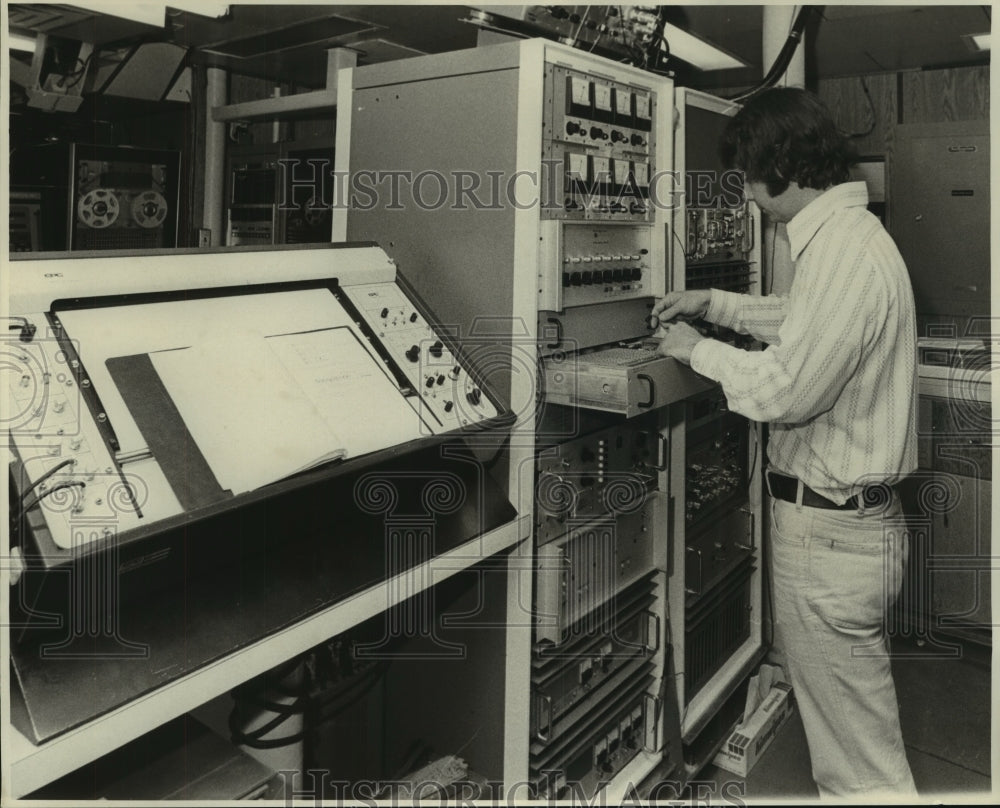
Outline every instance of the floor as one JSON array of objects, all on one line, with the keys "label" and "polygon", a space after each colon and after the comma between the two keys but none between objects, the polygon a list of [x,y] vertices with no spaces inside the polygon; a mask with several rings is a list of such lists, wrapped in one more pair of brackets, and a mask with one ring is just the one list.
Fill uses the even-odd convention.
[{"label": "floor", "polygon": [[[991,688],[990,649],[970,644],[943,648],[898,641],[892,646],[895,655],[893,666],[904,742],[919,796],[938,803],[949,801],[984,802],[990,791]],[[745,799],[752,802],[775,799],[807,799],[819,797],[811,776],[807,744],[797,710],[776,735],[775,739],[745,779],[710,765],[695,778],[695,786],[705,793],[734,793],[742,788]]]}]

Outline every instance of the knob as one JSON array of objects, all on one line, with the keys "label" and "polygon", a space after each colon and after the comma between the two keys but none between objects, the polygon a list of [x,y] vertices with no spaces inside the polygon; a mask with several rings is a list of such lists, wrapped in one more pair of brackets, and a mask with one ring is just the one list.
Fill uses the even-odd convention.
[{"label": "knob", "polygon": [[580,124],[576,122],[571,121],[566,123],[566,132],[571,135],[579,133],[581,130]]},{"label": "knob", "polygon": [[425,381],[425,385],[429,388],[434,386],[435,382],[435,377],[433,376],[428,376]]},{"label": "knob", "polygon": [[630,276],[630,280],[637,281],[642,279],[642,267],[635,267],[631,269]]},{"label": "knob", "polygon": [[607,269],[603,271],[601,278],[604,283],[609,283],[613,281],[614,274],[612,270]]},{"label": "knob", "polygon": [[439,386],[443,385],[446,379],[446,378],[443,374],[439,374],[436,379],[436,384]]},{"label": "knob", "polygon": [[642,146],[646,144],[642,136],[638,134],[633,134],[630,139],[631,145],[636,146]]},{"label": "knob", "polygon": [[451,412],[451,409],[452,411],[454,405],[452,401],[446,401],[444,404],[444,408],[445,412]]},{"label": "knob", "polygon": [[418,314],[416,312],[412,312],[409,318],[410,323],[411,322],[415,322],[418,318]]},{"label": "knob", "polygon": [[452,379],[458,379],[461,373],[461,369],[459,365],[455,365],[452,369],[449,374]]},{"label": "knob", "polygon": [[407,359],[412,362],[416,362],[418,359],[420,351],[419,346],[413,345],[404,353]]},{"label": "knob", "polygon": [[595,126],[590,128],[590,138],[596,140],[601,139],[605,140],[608,139],[608,135],[600,128]]},{"label": "knob", "polygon": [[590,271],[584,271],[581,275],[581,280],[584,285],[591,285],[593,282],[593,273]]},{"label": "knob", "polygon": [[467,393],[467,400],[474,406],[478,406],[481,400],[481,392],[478,388],[474,388]]},{"label": "knob", "polygon": [[430,355],[436,358],[440,358],[443,352],[443,343],[438,339],[429,349]]},{"label": "knob", "polygon": [[628,138],[625,134],[617,130],[612,130],[611,135],[611,139],[613,143],[622,142],[627,142]]},{"label": "knob", "polygon": [[65,408],[65,401],[61,400],[53,402],[53,410],[57,413],[62,413]]},{"label": "knob", "polygon": [[586,277],[591,273],[587,272],[579,273],[581,272],[575,272],[571,274],[571,284],[574,286],[578,286],[586,282]]},{"label": "knob", "polygon": [[612,270],[612,280],[615,282],[620,282],[624,279],[623,274],[623,270],[619,269]]},{"label": "knob", "polygon": [[380,313],[380,315],[382,319],[386,319],[387,318],[389,313],[389,309],[387,308],[383,308]]}]

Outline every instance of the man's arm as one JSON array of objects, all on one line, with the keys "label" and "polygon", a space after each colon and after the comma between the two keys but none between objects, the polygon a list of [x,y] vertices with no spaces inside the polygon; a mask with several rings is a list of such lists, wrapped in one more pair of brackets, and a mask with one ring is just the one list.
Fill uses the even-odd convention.
[{"label": "man's arm", "polygon": [[787,299],[779,297],[758,297],[712,289],[668,293],[654,305],[651,315],[654,321],[652,325],[669,323],[679,317],[688,318],[701,318],[740,333],[748,334],[763,342],[774,344],[778,337],[778,332],[787,312]]},{"label": "man's arm", "polygon": [[865,346],[873,337],[877,324],[884,321],[887,305],[885,292],[872,272],[856,271],[834,272],[810,285],[798,299],[802,302],[789,310],[773,344],[764,351],[749,352],[707,338],[693,346],[690,356],[692,368],[722,384],[731,409],[753,420],[783,423],[800,423],[831,408],[861,359]]},{"label": "man's arm", "polygon": [[706,320],[739,333],[751,335],[755,339],[770,345],[778,344],[779,332],[788,312],[788,299],[780,296],[752,296],[744,294],[712,289],[710,302],[705,315]]}]

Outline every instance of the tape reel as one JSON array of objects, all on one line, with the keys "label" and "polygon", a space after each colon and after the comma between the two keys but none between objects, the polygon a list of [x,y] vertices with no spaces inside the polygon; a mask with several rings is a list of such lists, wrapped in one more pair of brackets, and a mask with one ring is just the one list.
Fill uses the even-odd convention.
[{"label": "tape reel", "polygon": [[139,193],[131,202],[131,213],[133,218],[139,226],[148,229],[159,227],[165,219],[168,213],[168,206],[166,200],[159,192],[152,190]]},{"label": "tape reel", "polygon": [[120,213],[120,207],[118,199],[113,191],[105,188],[97,188],[89,191],[77,201],[77,214],[79,221],[89,228],[102,229],[108,227],[118,220]]},{"label": "tape reel", "polygon": [[314,227],[324,223],[327,217],[328,209],[324,207],[321,200],[314,196],[312,196],[305,205],[304,212],[304,217],[307,224]]}]

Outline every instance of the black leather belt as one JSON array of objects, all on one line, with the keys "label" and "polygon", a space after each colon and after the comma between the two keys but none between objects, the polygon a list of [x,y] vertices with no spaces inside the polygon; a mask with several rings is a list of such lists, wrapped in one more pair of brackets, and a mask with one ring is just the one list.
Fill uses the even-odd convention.
[{"label": "black leather belt", "polygon": [[[892,487],[886,484],[878,484],[866,487],[861,494],[851,497],[843,504],[838,504],[814,491],[803,484],[802,505],[808,507],[838,510],[857,510],[863,508],[885,508],[892,499]],[[792,503],[796,503],[799,483],[799,479],[768,470],[767,475],[771,495],[775,498]]]}]

